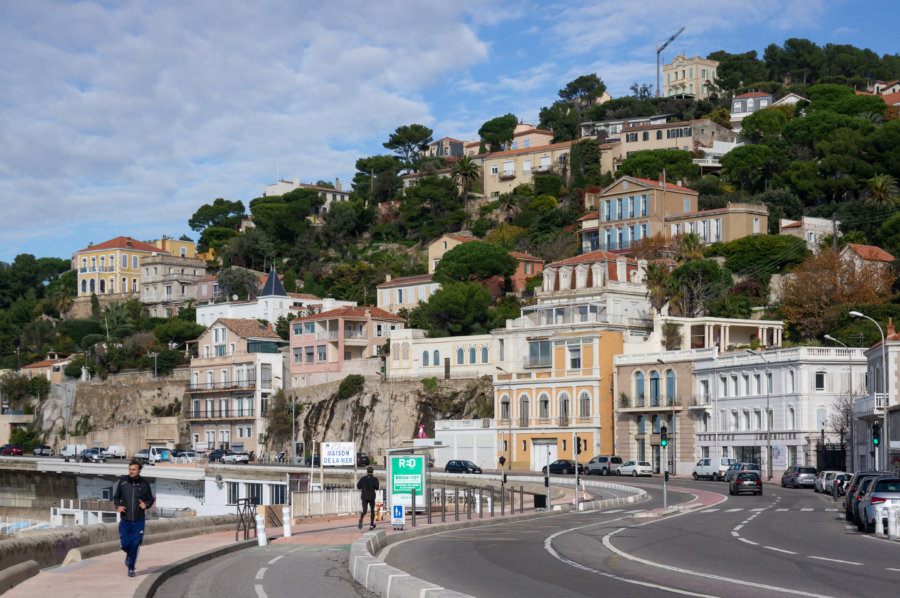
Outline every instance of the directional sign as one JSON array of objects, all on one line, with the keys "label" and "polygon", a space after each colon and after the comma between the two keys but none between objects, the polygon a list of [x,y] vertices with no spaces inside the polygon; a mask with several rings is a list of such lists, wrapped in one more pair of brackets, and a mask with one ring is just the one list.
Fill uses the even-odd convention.
[{"label": "directional sign", "polygon": [[351,466],[355,464],[356,451],[354,442],[325,442],[321,444],[322,450],[321,461],[323,466]]}]

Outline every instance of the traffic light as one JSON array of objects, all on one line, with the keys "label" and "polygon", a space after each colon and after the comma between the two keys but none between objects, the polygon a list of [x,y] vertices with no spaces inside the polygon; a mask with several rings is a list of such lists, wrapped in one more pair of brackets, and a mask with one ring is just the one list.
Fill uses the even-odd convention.
[{"label": "traffic light", "polygon": [[880,444],[881,434],[881,424],[877,422],[873,424],[872,431],[872,441],[873,445],[877,446]]},{"label": "traffic light", "polygon": [[507,482],[507,473],[504,472],[502,475],[502,484],[504,484],[504,486]]},{"label": "traffic light", "polygon": [[576,441],[576,454],[581,454],[582,450],[581,444],[581,440],[577,435],[575,439]]},{"label": "traffic light", "polygon": [[660,446],[666,447],[668,443],[668,435],[667,426],[663,425],[660,429]]},{"label": "traffic light", "polygon": [[545,475],[544,480],[544,485],[545,487],[549,487],[549,475]]}]

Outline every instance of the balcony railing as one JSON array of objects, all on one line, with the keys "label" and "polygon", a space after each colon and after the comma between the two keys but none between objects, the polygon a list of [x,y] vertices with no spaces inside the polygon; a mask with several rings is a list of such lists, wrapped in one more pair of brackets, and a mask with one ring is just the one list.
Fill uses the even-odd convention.
[{"label": "balcony railing", "polygon": [[250,379],[244,380],[224,382],[198,383],[189,383],[186,388],[186,392],[206,392],[220,390],[256,389],[256,379]]},{"label": "balcony railing", "polygon": [[565,415],[561,415],[559,418],[559,426],[569,426],[570,419],[569,416]]},{"label": "balcony railing", "polygon": [[105,272],[114,272],[115,268],[112,266],[88,266],[79,268],[79,272],[82,273]]},{"label": "balcony railing", "polygon": [[531,368],[550,367],[552,364],[552,359],[550,355],[544,355],[532,356],[530,355],[525,357],[524,368]]},{"label": "balcony railing", "polygon": [[344,335],[344,339],[367,339],[368,336],[365,330],[345,330]]},{"label": "balcony railing", "polygon": [[189,412],[188,419],[198,420],[199,419],[224,419],[247,418],[255,418],[255,409],[246,409],[204,410],[193,410]]},{"label": "balcony railing", "polygon": [[515,176],[515,172],[511,171],[504,171],[499,174],[499,179],[502,180],[507,180],[514,179],[516,175]]},{"label": "balcony railing", "polygon": [[315,335],[317,340],[336,340],[338,337],[338,331],[327,331],[325,332],[319,332]]},{"label": "balcony railing", "polygon": [[523,416],[519,418],[519,427],[523,428],[527,428],[529,425],[529,419],[527,416]]}]

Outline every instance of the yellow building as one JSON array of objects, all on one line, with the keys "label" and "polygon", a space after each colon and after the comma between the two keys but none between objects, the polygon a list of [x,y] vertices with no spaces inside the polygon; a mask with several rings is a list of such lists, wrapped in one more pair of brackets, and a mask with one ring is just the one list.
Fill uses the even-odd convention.
[{"label": "yellow building", "polygon": [[[613,358],[624,350],[621,332],[595,330],[591,331],[558,333],[529,339],[529,357],[520,370],[512,372],[502,371],[495,376],[494,388],[499,454],[510,461],[514,469],[535,471],[558,459],[576,459],[583,465],[595,455],[615,455],[613,400]],[[578,455],[573,442],[576,437],[582,451]]]},{"label": "yellow building", "polygon": [[714,86],[718,61],[698,57],[689,58],[683,53],[674,59],[671,63],[663,65],[663,80],[662,89],[665,96],[692,96],[698,99],[704,99],[709,96]]},{"label": "yellow building", "polygon": [[520,184],[533,182],[533,174],[549,173],[553,169],[561,173],[568,170],[568,157],[573,141],[498,152],[484,155],[482,171],[484,195],[488,197],[496,197],[503,193],[509,193]]},{"label": "yellow building", "polygon": [[158,239],[150,242],[160,250],[177,257],[190,258],[197,258],[198,254],[194,242],[170,238],[164,235],[162,239]]},{"label": "yellow building", "polygon": [[140,267],[141,259],[160,251],[158,247],[129,237],[121,236],[97,245],[90,244],[86,248],[74,253],[72,259],[74,268],[78,274],[77,286],[79,297],[88,297],[93,294],[106,295],[140,296]]}]

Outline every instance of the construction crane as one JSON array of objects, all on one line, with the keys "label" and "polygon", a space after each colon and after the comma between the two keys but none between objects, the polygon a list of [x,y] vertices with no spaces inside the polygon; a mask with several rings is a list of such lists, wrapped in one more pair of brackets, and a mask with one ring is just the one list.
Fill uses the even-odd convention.
[{"label": "construction crane", "polygon": [[657,74],[656,97],[660,97],[660,58],[661,52],[685,30],[685,27],[681,27],[677,32],[670,37],[661,45],[657,42],[656,56],[657,68]]}]

